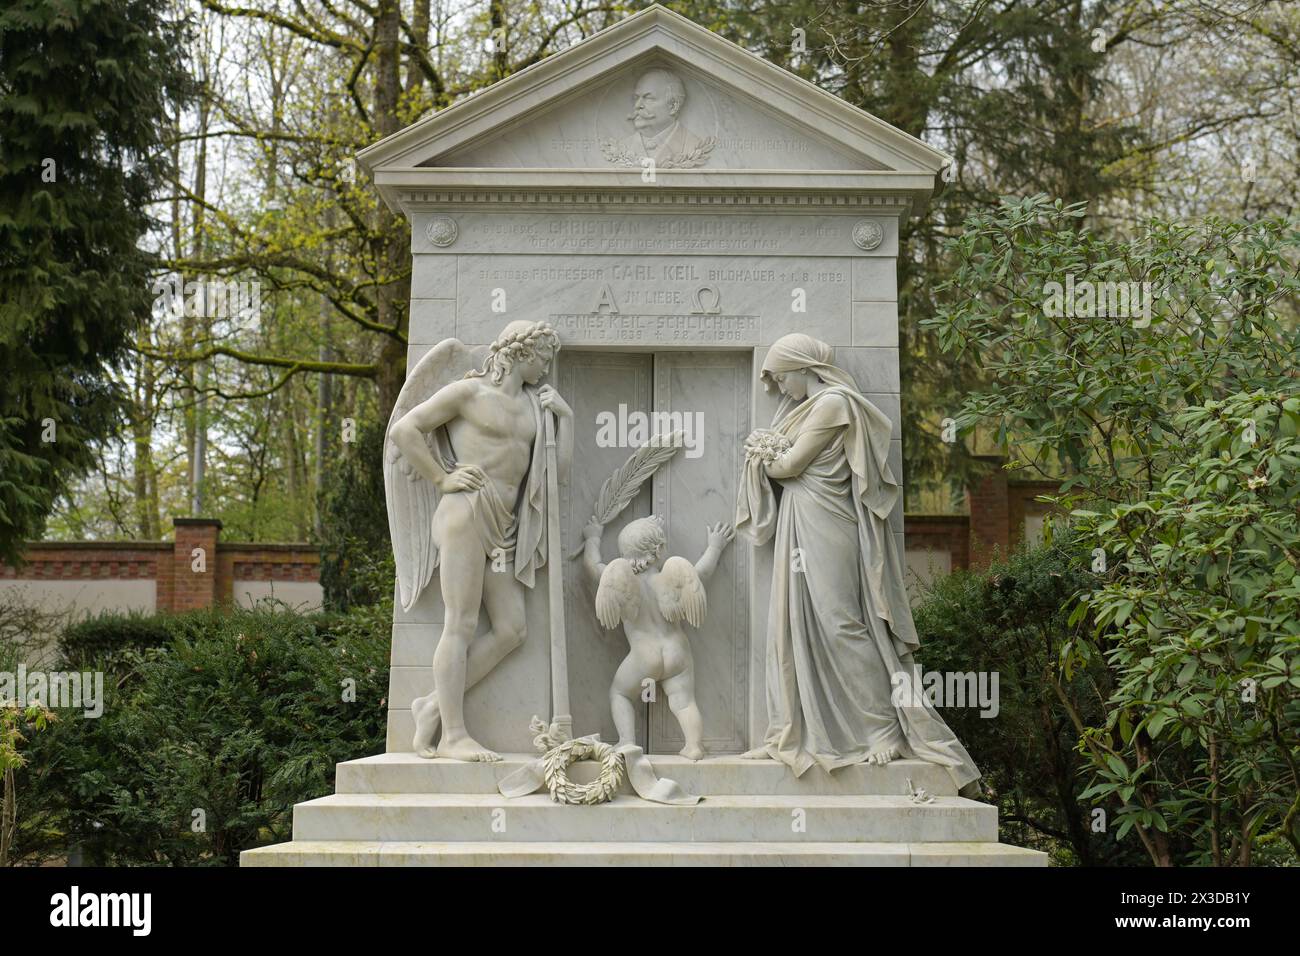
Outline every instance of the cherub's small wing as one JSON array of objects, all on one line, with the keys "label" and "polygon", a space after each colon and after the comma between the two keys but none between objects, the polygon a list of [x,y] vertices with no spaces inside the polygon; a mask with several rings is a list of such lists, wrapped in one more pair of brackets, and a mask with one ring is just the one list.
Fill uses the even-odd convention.
[{"label": "cherub's small wing", "polygon": [[[394,551],[401,604],[404,610],[410,610],[429,583],[438,562],[437,550],[432,539],[432,522],[438,499],[437,489],[402,458],[401,451],[385,432],[383,466],[390,534]],[[457,339],[447,339],[436,345],[422,357],[408,375],[394,406],[388,429],[405,414],[447,385],[460,379],[475,366],[475,352]],[[448,464],[450,449],[444,436],[426,435],[434,456]]]},{"label": "cherub's small wing", "polygon": [[660,574],[655,579],[654,584],[659,610],[667,621],[674,623],[684,619],[697,629],[702,625],[707,609],[706,591],[693,564],[685,558],[675,556],[667,559]]},{"label": "cherub's small wing", "polygon": [[640,584],[629,561],[620,557],[608,563],[602,574],[596,596],[596,611],[598,620],[606,629],[616,628],[621,622],[635,617],[640,607]]}]

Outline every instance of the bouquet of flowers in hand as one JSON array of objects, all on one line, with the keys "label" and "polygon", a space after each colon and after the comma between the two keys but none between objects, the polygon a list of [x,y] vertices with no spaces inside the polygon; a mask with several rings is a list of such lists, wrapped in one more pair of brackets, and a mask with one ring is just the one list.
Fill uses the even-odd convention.
[{"label": "bouquet of flowers in hand", "polygon": [[791,449],[792,444],[786,436],[770,429],[756,429],[746,439],[744,445],[746,460],[756,460],[769,465]]}]

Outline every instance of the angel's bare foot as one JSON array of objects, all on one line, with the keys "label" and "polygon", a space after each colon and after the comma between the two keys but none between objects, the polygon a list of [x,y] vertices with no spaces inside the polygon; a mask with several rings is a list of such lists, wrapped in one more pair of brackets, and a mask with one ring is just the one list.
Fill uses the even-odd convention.
[{"label": "angel's bare foot", "polygon": [[760,746],[747,751],[741,755],[741,759],[754,760],[769,759],[769,755],[765,746]]},{"label": "angel's bare foot", "polygon": [[483,746],[466,734],[453,737],[449,737],[445,735],[437,750],[437,756],[445,758],[476,762],[496,762],[502,759],[499,754]]},{"label": "angel's bare foot", "polygon": [[864,762],[873,765],[882,766],[897,758],[899,753],[896,747],[891,746],[889,747],[869,752]]},{"label": "angel's bare foot", "polygon": [[693,761],[697,761],[703,758],[707,754],[702,746],[688,744],[678,753],[682,756]]},{"label": "angel's bare foot", "polygon": [[433,757],[434,744],[440,725],[440,714],[435,695],[431,694],[413,701],[411,707],[416,727],[413,739],[413,751],[422,756]]}]

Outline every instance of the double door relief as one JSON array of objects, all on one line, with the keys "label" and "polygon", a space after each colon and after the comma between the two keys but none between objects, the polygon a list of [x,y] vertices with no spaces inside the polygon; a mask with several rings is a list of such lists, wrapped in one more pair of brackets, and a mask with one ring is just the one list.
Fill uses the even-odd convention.
[{"label": "double door relief", "polygon": [[[560,496],[566,553],[577,546],[604,482],[653,433],[682,429],[686,445],[643,486],[637,498],[605,528],[601,559],[607,562],[617,557],[617,531],[634,518],[655,514],[665,519],[669,554],[697,561],[706,547],[706,525],[732,521],[745,439],[751,428],[751,352],[689,352],[631,353],[567,350],[560,354],[557,386],[574,410],[575,442],[573,474]],[[725,550],[707,585],[708,612],[701,629],[684,625],[694,654],[696,698],[704,720],[704,747],[712,754],[740,753],[747,749],[748,668],[749,664],[748,547],[735,540]],[[628,650],[621,627],[607,632],[595,619],[595,587],[587,580],[580,561],[566,561],[565,582],[570,690],[575,734],[599,732],[605,741],[617,740],[607,697],[612,676]],[[654,687],[643,696],[655,697],[638,708],[638,741],[650,753],[676,753],[685,743],[662,689]]]}]

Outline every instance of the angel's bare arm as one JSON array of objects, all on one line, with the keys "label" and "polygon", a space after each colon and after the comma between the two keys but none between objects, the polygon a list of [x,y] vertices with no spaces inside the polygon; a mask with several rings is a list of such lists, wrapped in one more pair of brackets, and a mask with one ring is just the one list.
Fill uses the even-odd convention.
[{"label": "angel's bare arm", "polygon": [[584,529],[584,540],[583,561],[585,569],[593,583],[598,584],[606,566],[601,560],[600,549],[600,539],[604,528],[593,518]]},{"label": "angel's bare arm", "polygon": [[702,581],[707,581],[714,571],[721,554],[726,545],[734,536],[734,528],[729,524],[720,524],[708,527],[708,545],[704,553],[695,565],[696,572]]},{"label": "angel's bare arm", "polygon": [[[410,464],[423,476],[441,490],[445,490],[450,474],[431,452],[425,439],[425,434],[452,421],[460,414],[461,406],[473,385],[468,382],[455,382],[441,389],[428,399],[414,408],[392,425],[389,436]],[[458,467],[457,472],[465,470]]]}]

